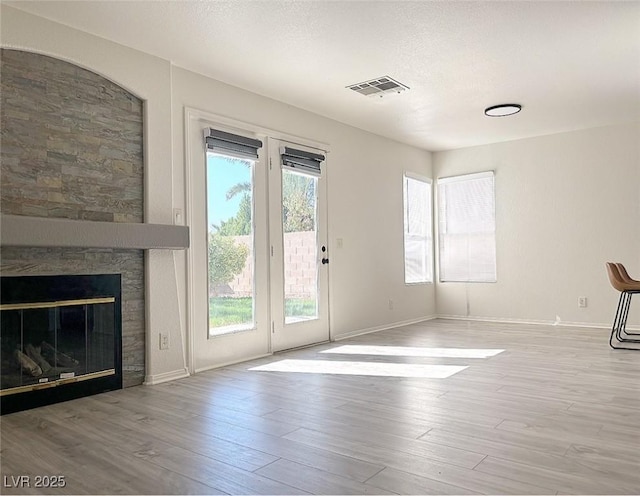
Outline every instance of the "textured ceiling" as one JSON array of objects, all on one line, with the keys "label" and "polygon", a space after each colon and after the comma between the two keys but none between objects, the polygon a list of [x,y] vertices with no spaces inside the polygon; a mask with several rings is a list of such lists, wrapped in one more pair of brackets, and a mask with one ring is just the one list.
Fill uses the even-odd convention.
[{"label": "textured ceiling", "polygon": [[[529,2],[249,1],[43,1],[11,2],[7,4],[172,61],[175,65],[396,140],[431,150],[448,149],[640,120],[640,2]],[[410,91],[380,97],[365,97],[344,86],[387,75],[410,87]],[[484,107],[503,102],[521,103],[524,111],[509,118],[488,118],[483,115]]]}]

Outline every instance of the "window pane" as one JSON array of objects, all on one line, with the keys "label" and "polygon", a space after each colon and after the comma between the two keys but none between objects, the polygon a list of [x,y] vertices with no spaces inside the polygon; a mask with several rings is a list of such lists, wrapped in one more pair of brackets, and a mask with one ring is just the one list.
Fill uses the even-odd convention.
[{"label": "window pane", "polygon": [[318,318],[318,264],[317,241],[317,186],[318,178],[282,169],[282,215],[284,242],[284,274],[285,296],[285,324]]},{"label": "window pane", "polygon": [[404,250],[405,272],[405,283],[417,283],[432,282],[432,246],[431,183],[405,176],[404,175]]},{"label": "window pane", "polygon": [[496,282],[495,215],[495,194],[493,173],[482,173],[446,179],[438,184],[438,204],[440,267],[440,280],[454,282]]},{"label": "window pane", "polygon": [[208,152],[207,159],[208,268],[209,292],[209,332],[211,336],[255,328],[254,307],[254,269],[253,200],[253,161],[225,156]]}]

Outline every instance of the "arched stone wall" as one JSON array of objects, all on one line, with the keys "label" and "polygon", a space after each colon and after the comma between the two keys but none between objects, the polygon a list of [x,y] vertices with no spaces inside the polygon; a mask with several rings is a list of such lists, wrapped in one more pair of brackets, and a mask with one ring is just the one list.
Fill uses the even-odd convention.
[{"label": "arched stone wall", "polygon": [[[114,222],[143,222],[143,101],[111,81],[88,70],[58,59],[25,51],[2,49],[0,53],[1,103],[0,124],[2,129],[0,159],[1,209],[4,214]],[[137,250],[2,247],[0,258],[2,275],[28,275],[122,273],[123,297],[123,362],[125,386],[143,383],[145,369],[144,252]]]}]

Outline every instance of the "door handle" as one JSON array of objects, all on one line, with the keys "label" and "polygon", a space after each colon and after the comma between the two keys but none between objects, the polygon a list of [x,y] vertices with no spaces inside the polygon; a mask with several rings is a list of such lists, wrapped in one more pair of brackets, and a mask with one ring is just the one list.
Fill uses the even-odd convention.
[{"label": "door handle", "polygon": [[323,263],[321,264],[327,264],[329,263],[329,259],[327,258],[322,258],[321,262]]}]

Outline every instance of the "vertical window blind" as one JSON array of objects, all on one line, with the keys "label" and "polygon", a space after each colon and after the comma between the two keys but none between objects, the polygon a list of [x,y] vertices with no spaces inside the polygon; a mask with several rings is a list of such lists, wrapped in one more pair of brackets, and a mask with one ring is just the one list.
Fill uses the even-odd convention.
[{"label": "vertical window blind", "polygon": [[444,282],[496,282],[495,201],[495,188],[494,173],[490,171],[481,173],[438,179],[438,209],[440,280]]},{"label": "vertical window blind", "polygon": [[433,282],[432,224],[431,191],[431,181],[424,179],[420,179],[404,174],[404,250],[405,284]]}]

